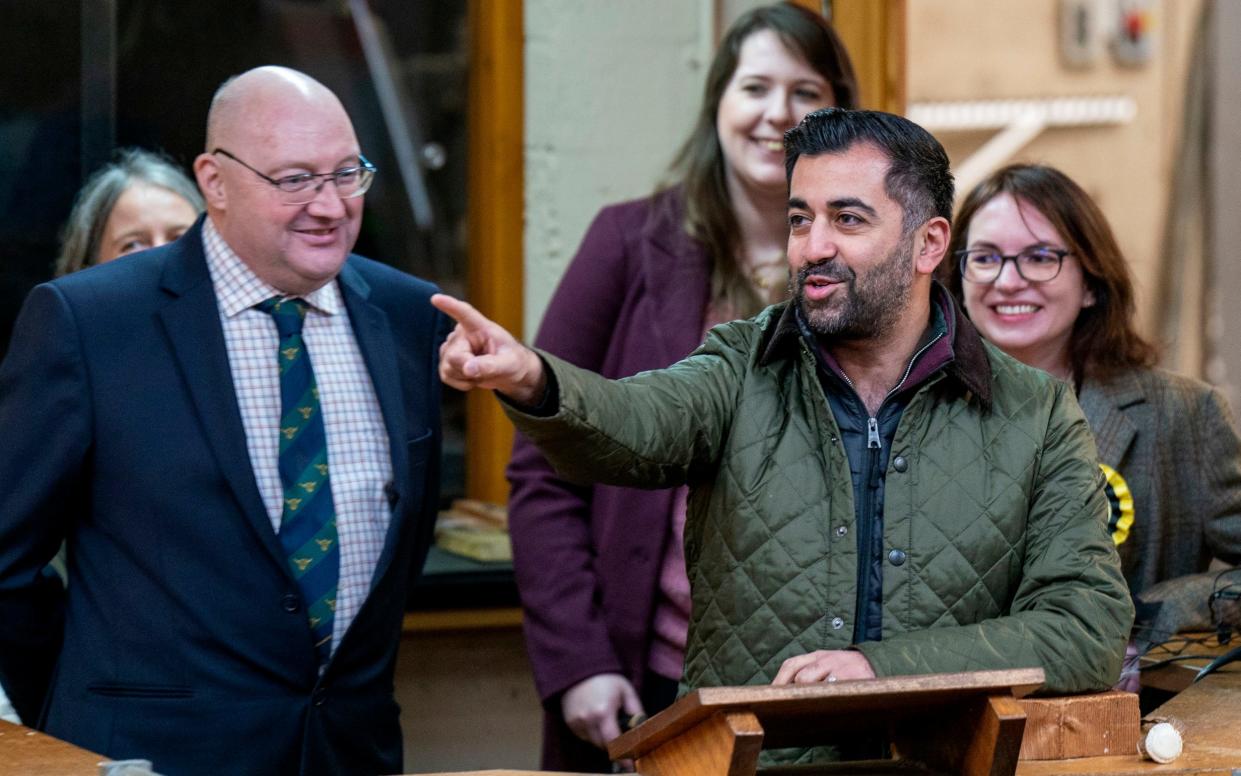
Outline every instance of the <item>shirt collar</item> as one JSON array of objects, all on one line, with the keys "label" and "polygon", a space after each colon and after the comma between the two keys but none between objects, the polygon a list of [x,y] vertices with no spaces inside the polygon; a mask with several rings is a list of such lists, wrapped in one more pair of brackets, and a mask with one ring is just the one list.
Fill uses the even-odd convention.
[{"label": "shirt collar", "polygon": [[[253,271],[227,243],[208,216],[204,221],[202,232],[203,245],[210,275],[222,311],[226,318],[231,318],[273,296],[289,296],[257,277]],[[328,315],[338,314],[342,310],[343,302],[338,285],[334,280],[308,294],[299,296],[320,313]]]}]

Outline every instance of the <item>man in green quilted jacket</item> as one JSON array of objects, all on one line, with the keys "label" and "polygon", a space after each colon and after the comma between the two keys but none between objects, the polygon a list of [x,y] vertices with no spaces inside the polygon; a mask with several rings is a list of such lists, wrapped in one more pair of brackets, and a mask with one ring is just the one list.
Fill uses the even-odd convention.
[{"label": "man in green quilted jacket", "polygon": [[771,307],[755,318],[714,327],[696,352],[669,368],[611,382],[526,347],[464,302],[439,295],[432,302],[460,323],[441,350],[441,376],[452,387],[496,389],[513,421],[569,480],[643,487],[691,486],[685,546],[693,603],[684,679],[689,686],[802,683],[907,674],[1032,667],[1045,669],[1047,691],[1062,693],[1107,689],[1117,678],[1134,612],[1106,526],[1107,508],[1093,442],[1070,386],[1017,362],[984,342],[933,277],[949,242],[953,184],[946,153],[928,132],[901,117],[875,112],[828,109],[813,113],[786,135],[791,302]]}]

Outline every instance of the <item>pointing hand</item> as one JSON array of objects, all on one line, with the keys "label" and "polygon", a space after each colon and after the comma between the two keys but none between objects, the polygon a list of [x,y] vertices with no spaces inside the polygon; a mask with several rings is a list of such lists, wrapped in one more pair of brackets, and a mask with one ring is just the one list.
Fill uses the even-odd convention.
[{"label": "pointing hand", "polygon": [[528,405],[536,404],[542,397],[546,384],[542,361],[533,351],[526,347],[502,327],[486,318],[468,303],[444,294],[437,294],[431,297],[432,305],[458,322],[440,349],[440,375],[443,382],[460,390],[479,388],[496,390],[518,403]]}]

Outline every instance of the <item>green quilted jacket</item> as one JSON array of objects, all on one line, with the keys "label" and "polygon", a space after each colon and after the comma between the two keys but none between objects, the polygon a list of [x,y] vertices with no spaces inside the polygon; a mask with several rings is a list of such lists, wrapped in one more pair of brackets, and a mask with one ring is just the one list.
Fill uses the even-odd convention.
[{"label": "green quilted jacket", "polygon": [[[815,650],[849,648],[856,603],[859,558],[849,464],[809,350],[787,305],[776,305],[754,319],[718,325],[692,355],[668,368],[612,382],[541,353],[554,374],[555,414],[542,418],[505,406],[510,416],[568,480],[654,488],[690,485],[685,545],[693,602],[684,678],[689,687],[768,683],[786,658]],[[985,344],[960,313],[954,311],[954,359],[916,390],[901,418],[892,445],[883,510],[885,547],[905,552],[900,566],[884,560],[883,640],[857,644],[879,676],[1025,667],[1044,668],[1048,693],[1106,689],[1117,679],[1134,612],[1106,526],[1107,506],[1091,434],[1069,387]]]}]

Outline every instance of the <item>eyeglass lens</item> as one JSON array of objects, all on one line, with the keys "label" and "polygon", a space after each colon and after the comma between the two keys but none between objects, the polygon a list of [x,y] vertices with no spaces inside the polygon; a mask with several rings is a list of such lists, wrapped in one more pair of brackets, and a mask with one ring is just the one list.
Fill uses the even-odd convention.
[{"label": "eyeglass lens", "polygon": [[330,181],[334,184],[337,194],[342,198],[355,198],[365,193],[369,188],[374,176],[374,170],[366,167],[354,167],[336,171],[332,173],[310,174],[286,177],[276,181],[277,188],[284,200],[290,204],[305,204],[317,198],[321,189]]},{"label": "eyeglass lens", "polygon": [[1019,275],[1028,282],[1045,282],[1053,279],[1059,274],[1065,253],[1042,248],[1026,249],[1014,255],[1004,255],[992,250],[984,249],[965,251],[962,257],[962,272],[966,279],[972,282],[989,283],[995,281],[1001,273],[1004,265],[1008,260],[1013,262]]}]

